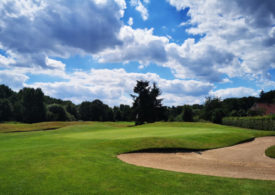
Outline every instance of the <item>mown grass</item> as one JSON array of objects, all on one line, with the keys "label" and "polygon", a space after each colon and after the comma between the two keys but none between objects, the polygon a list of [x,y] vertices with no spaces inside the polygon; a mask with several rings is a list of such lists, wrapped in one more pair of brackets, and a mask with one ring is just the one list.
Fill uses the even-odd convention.
[{"label": "mown grass", "polygon": [[266,155],[272,158],[275,158],[275,145],[270,147],[265,151],[265,153]]},{"label": "mown grass", "polygon": [[150,148],[171,148],[204,149],[222,147],[232,145],[255,137],[271,135],[275,135],[275,132],[257,131],[211,124],[207,123],[157,123],[144,125],[136,127],[128,127],[134,123],[106,123],[92,122],[87,124],[77,123],[52,131],[36,131],[16,133],[0,133],[0,194],[7,194],[131,194],[270,194],[274,193],[275,181],[263,181],[244,179],[237,179],[181,173],[134,166],[125,163],[116,158],[116,154]]}]

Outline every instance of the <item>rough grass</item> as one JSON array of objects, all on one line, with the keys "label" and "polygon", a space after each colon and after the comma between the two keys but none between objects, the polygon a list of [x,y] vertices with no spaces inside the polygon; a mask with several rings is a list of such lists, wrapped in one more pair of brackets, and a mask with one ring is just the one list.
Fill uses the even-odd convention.
[{"label": "rough grass", "polygon": [[275,145],[270,147],[265,151],[265,153],[266,155],[272,158],[275,158]]},{"label": "rough grass", "polygon": [[7,123],[0,123],[0,132],[8,133],[11,132],[20,132],[35,131],[50,130],[57,129],[62,127],[74,125],[79,124],[88,124],[92,122],[45,122],[29,124],[19,123],[13,122],[9,122]]},{"label": "rough grass", "polygon": [[[275,135],[275,132],[257,131],[211,124],[207,123],[157,123],[133,127],[129,127],[133,123],[106,123],[93,122],[89,123],[77,123],[52,131],[36,131],[16,133],[0,133],[0,194],[126,194],[270,194],[274,193],[275,181],[263,181],[244,179],[236,179],[180,173],[136,166],[127,164],[116,158],[116,154],[150,148],[171,148],[204,149],[228,146],[259,136]],[[47,123],[47,127],[57,126]],[[2,132],[6,130],[2,128]]]}]

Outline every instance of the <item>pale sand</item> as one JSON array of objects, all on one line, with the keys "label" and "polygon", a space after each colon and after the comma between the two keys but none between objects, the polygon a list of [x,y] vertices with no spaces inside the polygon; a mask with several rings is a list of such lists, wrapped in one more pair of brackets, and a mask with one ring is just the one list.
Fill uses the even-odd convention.
[{"label": "pale sand", "polygon": [[269,147],[275,144],[275,137],[263,137],[261,138],[256,138],[254,141],[223,148],[210,150],[199,152],[190,152],[182,153],[184,152],[172,153],[130,153],[118,155],[119,159],[130,164],[141,166],[173,171],[198,174],[217,176],[239,178],[244,178],[266,180],[275,180],[275,159],[270,158],[265,155],[265,150]]}]

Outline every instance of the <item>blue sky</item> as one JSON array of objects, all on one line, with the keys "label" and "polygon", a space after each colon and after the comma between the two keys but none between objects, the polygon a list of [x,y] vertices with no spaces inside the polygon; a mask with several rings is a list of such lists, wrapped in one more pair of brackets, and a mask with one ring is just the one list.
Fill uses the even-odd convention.
[{"label": "blue sky", "polygon": [[148,80],[152,82],[156,82],[161,89],[165,105],[177,105],[203,103],[206,96],[214,96],[222,98],[249,96],[257,96],[261,90],[267,91],[275,89],[275,2],[271,0],[158,0],[61,0],[57,1],[41,0],[1,0],[0,5],[0,84],[5,84],[15,90],[27,87],[42,88],[45,94],[79,103],[85,100],[91,101],[97,98],[110,105],[131,104],[130,94],[137,80]]}]

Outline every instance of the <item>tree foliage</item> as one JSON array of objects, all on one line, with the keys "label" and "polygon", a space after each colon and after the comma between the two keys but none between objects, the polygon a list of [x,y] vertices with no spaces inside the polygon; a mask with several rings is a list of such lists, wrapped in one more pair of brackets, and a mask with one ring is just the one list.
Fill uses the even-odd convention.
[{"label": "tree foliage", "polygon": [[270,104],[275,102],[275,90],[267,92],[262,91],[259,97],[228,98],[224,100],[214,97],[210,97],[206,98],[205,103],[201,105],[197,104],[191,105],[183,105],[167,107],[162,105],[162,99],[159,98],[161,92],[154,82],[153,86],[147,81],[137,81],[135,88],[134,86],[133,105],[131,106],[122,104],[118,106],[110,107],[99,100],[87,101],[77,105],[70,101],[66,101],[48,96],[45,96],[41,89],[24,88],[17,93],[10,89],[8,86],[0,85],[0,121],[16,121],[32,123],[32,122],[60,120],[61,121],[65,120],[69,121],[74,120],[105,121],[136,121],[136,124],[141,124],[145,122],[164,121],[196,121],[205,120],[217,123],[221,123],[223,117],[233,117],[254,116],[263,115],[263,112],[256,112],[250,109],[254,104],[258,102]]},{"label": "tree foliage", "polygon": [[9,100],[7,99],[0,99],[0,121],[9,121],[12,117],[12,107]]},{"label": "tree foliage", "polygon": [[86,102],[81,103],[79,108],[80,118],[85,121],[108,121],[108,120],[112,121],[113,119],[113,114],[109,107],[101,101],[97,99],[92,102],[84,101]]},{"label": "tree foliage", "polygon": [[268,104],[275,103],[275,90],[272,90],[266,93],[263,91],[261,91],[260,96],[259,102],[266,103],[270,103]]},{"label": "tree foliage", "polygon": [[135,87],[134,88],[134,93],[138,95],[131,95],[134,101],[133,106],[133,111],[135,116],[135,120],[137,125],[142,124],[145,122],[151,123],[161,119],[163,114],[162,99],[158,99],[158,96],[160,96],[161,92],[159,88],[157,87],[155,83],[153,83],[153,87],[150,86],[148,81],[137,81],[137,83]]},{"label": "tree foliage", "polygon": [[192,106],[185,105],[183,108],[183,121],[190,122],[194,121],[193,120],[193,111],[191,107]]},{"label": "tree foliage", "polygon": [[58,104],[53,104],[48,106],[47,120],[52,121],[66,121],[70,120],[70,119],[63,106]]},{"label": "tree foliage", "polygon": [[44,94],[40,88],[36,89],[30,88],[23,88],[23,89],[19,91],[19,95],[22,102],[22,118],[24,122],[32,123],[35,122],[45,121],[46,117],[46,108],[44,104]]},{"label": "tree foliage", "polygon": [[0,85],[0,99],[6,99],[10,97],[16,93],[12,91],[9,87],[4,85]]}]

